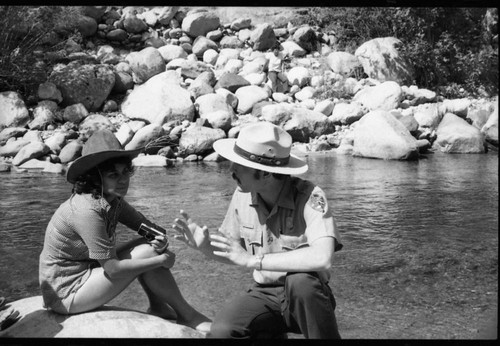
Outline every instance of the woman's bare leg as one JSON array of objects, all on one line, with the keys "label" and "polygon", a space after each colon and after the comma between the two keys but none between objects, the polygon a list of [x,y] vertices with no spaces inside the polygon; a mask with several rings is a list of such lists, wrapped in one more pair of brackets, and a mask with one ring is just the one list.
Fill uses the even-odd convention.
[{"label": "woman's bare leg", "polygon": [[145,292],[148,298],[150,307],[148,308],[147,313],[166,319],[173,320],[177,320],[177,315],[173,309],[169,305],[164,302],[152,292],[145,282],[141,275],[137,278]]},{"label": "woman's bare leg", "polygon": [[[152,292],[144,281],[141,274],[137,278],[139,282],[144,290],[148,298],[149,303],[149,307],[147,313],[166,319],[172,320],[176,320],[177,316],[174,310],[164,302]],[[137,259],[137,253],[132,252],[134,248],[142,244],[146,244],[146,242],[143,238],[139,238],[128,242],[120,244],[117,249],[117,252],[120,259],[128,259],[132,258],[132,253]]]},{"label": "woman's bare leg", "polygon": [[145,273],[141,275],[144,282],[155,295],[162,301],[172,307],[177,315],[177,323],[185,325],[203,332],[208,332],[210,328],[210,319],[205,316],[193,308],[183,297],[170,271],[165,268],[158,268],[156,269]]},{"label": "woman's bare leg", "polygon": [[104,271],[102,267],[98,267],[93,269],[90,276],[81,288],[76,293],[72,304],[69,313],[73,314],[92,310],[105,304],[111,300],[124,290],[136,277],[131,277],[116,279],[111,279]]},{"label": "woman's bare leg", "polygon": [[[84,284],[76,293],[69,312],[73,314],[92,310],[101,306],[107,303],[114,298],[126,288],[137,276],[132,276],[112,279],[105,273],[102,267],[92,269],[90,276]],[[128,243],[121,246],[118,253],[119,259],[132,258],[146,258],[156,255],[150,246],[140,239]]]},{"label": "woman's bare leg", "polygon": [[[156,268],[140,275],[142,284],[148,288],[146,292],[150,301],[152,310],[164,312],[160,309],[158,309],[154,306],[159,303],[164,307],[166,303],[173,308],[177,316],[177,323],[189,326],[204,332],[208,332],[210,327],[210,320],[205,316],[193,308],[183,297],[169,269],[165,268]],[[134,276],[116,279],[112,279],[104,272],[103,268],[99,267],[93,269],[89,278],[81,288],[76,293],[69,313],[78,313],[91,310],[106,304],[124,290],[136,278]],[[134,241],[133,245],[138,244],[137,246],[125,247],[119,252],[118,257],[122,259],[147,258],[156,254],[150,245]]]}]

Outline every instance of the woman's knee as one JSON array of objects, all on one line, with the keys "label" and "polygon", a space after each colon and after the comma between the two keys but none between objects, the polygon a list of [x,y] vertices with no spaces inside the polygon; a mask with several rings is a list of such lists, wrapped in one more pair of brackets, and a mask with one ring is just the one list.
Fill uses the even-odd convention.
[{"label": "woman's knee", "polygon": [[150,258],[158,255],[158,254],[151,245],[147,243],[142,243],[144,244],[139,244],[131,248],[124,250],[118,254],[119,258],[122,259],[137,259]]}]

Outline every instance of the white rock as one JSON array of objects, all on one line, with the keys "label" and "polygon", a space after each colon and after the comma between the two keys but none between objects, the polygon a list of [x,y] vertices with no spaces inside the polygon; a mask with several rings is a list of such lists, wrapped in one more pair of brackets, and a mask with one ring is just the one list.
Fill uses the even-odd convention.
[{"label": "white rock", "polygon": [[108,306],[92,311],[74,315],[62,315],[50,312],[42,307],[42,296],[36,296],[12,302],[9,308],[19,311],[21,319],[13,325],[0,333],[0,337],[13,338],[116,338],[124,339],[145,338],[204,338],[203,334],[185,326],[175,324],[164,319],[137,311],[123,309],[118,307]]}]

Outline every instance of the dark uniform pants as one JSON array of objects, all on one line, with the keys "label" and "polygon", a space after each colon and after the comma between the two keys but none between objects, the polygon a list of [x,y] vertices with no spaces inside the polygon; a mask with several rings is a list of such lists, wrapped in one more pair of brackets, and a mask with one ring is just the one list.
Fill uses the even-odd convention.
[{"label": "dark uniform pants", "polygon": [[291,273],[287,274],[284,286],[267,286],[256,284],[249,289],[245,294],[229,302],[216,316],[212,324],[211,331],[207,336],[213,338],[269,338],[282,337],[284,333],[289,332],[302,334],[307,338],[322,338],[340,339],[334,311],[336,304],[333,294],[327,283],[322,281],[315,272],[310,273]]}]

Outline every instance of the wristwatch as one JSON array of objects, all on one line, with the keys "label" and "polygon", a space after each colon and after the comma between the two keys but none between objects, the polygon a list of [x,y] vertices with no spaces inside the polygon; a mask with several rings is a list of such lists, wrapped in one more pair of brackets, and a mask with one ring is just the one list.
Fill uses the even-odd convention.
[{"label": "wristwatch", "polygon": [[259,264],[259,268],[256,270],[261,271],[262,269],[262,263],[264,256],[264,254],[258,254],[257,256],[256,254],[256,259],[257,259]]}]

